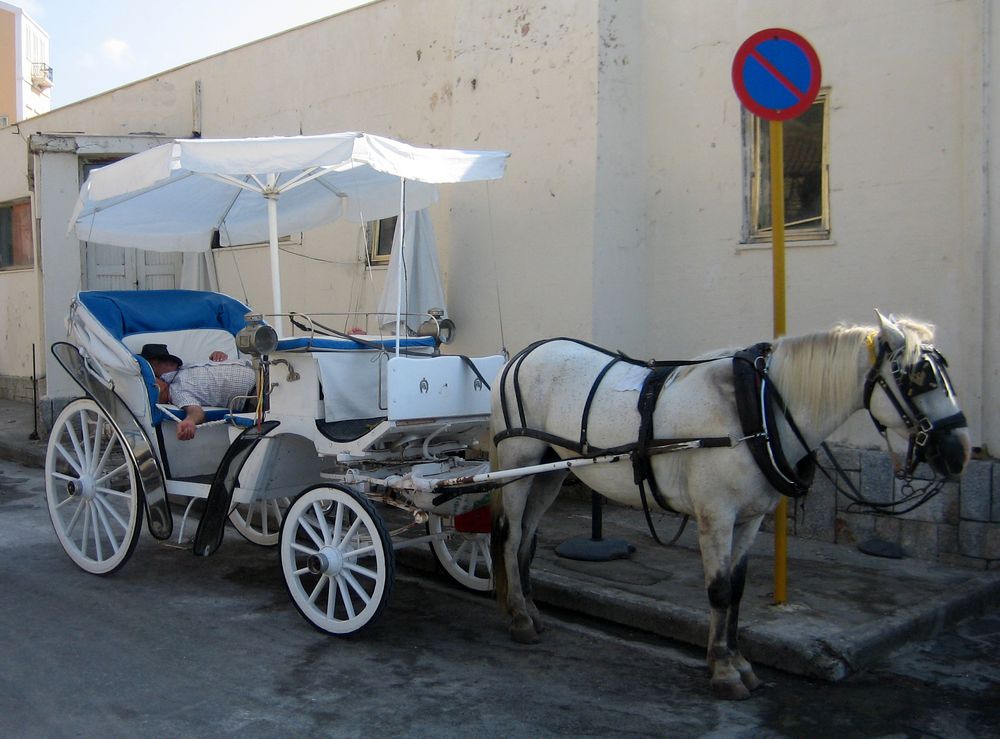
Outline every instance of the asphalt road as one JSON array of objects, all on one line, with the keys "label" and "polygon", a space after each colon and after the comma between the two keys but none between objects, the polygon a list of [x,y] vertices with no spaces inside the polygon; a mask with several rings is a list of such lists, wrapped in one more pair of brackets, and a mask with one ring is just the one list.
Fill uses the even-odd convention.
[{"label": "asphalt road", "polygon": [[119,573],[105,579],[81,572],[63,553],[48,522],[42,471],[0,461],[0,737],[77,737],[235,735],[254,737],[300,734],[346,737],[746,736],[751,737],[997,736],[1000,723],[1000,613],[964,622],[956,630],[895,655],[880,666],[833,685],[760,669],[767,686],[743,703],[718,702],[710,694],[700,652],[659,638],[577,618],[568,612],[548,613],[552,627],[540,646],[519,646],[509,640],[492,600],[462,591],[447,581],[400,569],[390,606],[373,628],[356,637],[338,640],[315,631],[297,614],[282,585],[276,550],[256,547],[231,534],[218,554],[203,560],[144,535],[131,560]]}]

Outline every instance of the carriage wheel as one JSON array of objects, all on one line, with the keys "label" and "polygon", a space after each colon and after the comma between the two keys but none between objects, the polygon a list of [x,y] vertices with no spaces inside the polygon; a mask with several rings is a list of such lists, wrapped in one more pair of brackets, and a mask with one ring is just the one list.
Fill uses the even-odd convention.
[{"label": "carriage wheel", "polygon": [[280,557],[285,583],[293,602],[302,615],[321,631],[337,635],[345,635],[357,632],[373,623],[387,605],[394,581],[395,559],[389,535],[381,518],[366,498],[348,488],[334,485],[321,485],[306,490],[294,500],[281,526]]},{"label": "carriage wheel", "polygon": [[134,468],[123,438],[100,407],[88,397],[70,402],[55,420],[49,439],[45,466],[46,494],[50,517],[57,536],[68,556],[82,569],[93,574],[106,575],[123,566],[134,550],[140,532],[142,507]]},{"label": "carriage wheel", "polygon": [[460,531],[455,528],[455,518],[451,516],[440,516],[430,512],[427,524],[428,533],[435,537],[431,542],[431,547],[437,559],[444,568],[458,583],[471,590],[483,592],[492,589],[492,562],[490,552],[490,533]]},{"label": "carriage wheel", "polygon": [[278,544],[282,520],[291,503],[291,499],[287,497],[269,499],[257,499],[250,502],[236,504],[228,517],[234,527],[245,539],[257,545],[270,547]]}]

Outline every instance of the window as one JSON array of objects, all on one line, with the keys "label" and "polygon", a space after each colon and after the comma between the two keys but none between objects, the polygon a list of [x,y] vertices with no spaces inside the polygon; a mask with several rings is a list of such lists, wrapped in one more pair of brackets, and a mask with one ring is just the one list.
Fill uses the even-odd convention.
[{"label": "window", "polygon": [[369,221],[365,223],[365,232],[367,252],[370,263],[375,264],[383,264],[388,263],[391,253],[397,218],[394,216],[376,221]]},{"label": "window", "polygon": [[33,254],[30,201],[25,200],[9,204],[0,205],[0,269],[26,267],[30,267],[34,265]]},{"label": "window", "polygon": [[[828,165],[828,111],[829,90],[821,90],[812,106],[798,118],[783,122],[783,143],[785,206],[785,241],[825,240],[830,238]],[[745,242],[770,242],[772,238],[770,179],[770,141],[769,122],[746,113],[748,137],[751,155],[748,171],[749,179],[749,209]]]}]

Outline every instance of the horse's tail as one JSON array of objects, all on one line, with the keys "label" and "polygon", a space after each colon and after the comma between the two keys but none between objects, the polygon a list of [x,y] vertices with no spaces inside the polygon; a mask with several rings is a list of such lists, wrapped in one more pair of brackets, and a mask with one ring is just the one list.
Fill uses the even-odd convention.
[{"label": "horse's tail", "polygon": [[501,607],[506,607],[509,585],[505,563],[505,555],[506,543],[509,533],[509,522],[503,510],[503,489],[501,488],[491,494],[491,536],[490,543],[492,562],[493,588],[495,596]]}]

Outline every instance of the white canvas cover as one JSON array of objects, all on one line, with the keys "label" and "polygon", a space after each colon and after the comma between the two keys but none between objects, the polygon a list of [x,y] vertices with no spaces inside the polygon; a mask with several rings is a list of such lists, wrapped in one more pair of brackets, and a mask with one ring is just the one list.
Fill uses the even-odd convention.
[{"label": "white canvas cover", "polygon": [[357,222],[399,215],[402,202],[407,214],[422,210],[437,200],[436,184],[498,179],[504,175],[507,152],[422,148],[370,134],[349,132],[309,136],[232,139],[183,139],[148,150],[92,172],[82,188],[69,226],[82,241],[150,250],[200,252],[210,250],[216,232],[220,246],[264,242],[269,244],[275,330],[283,336],[278,250],[278,236],[309,230],[343,216]]},{"label": "white canvas cover", "polygon": [[[377,308],[378,319],[381,326],[395,326],[397,312],[397,304],[401,295],[402,304],[399,309],[403,322],[414,334],[427,318],[426,313],[431,309],[440,309],[447,318],[444,290],[442,286],[433,226],[427,210],[421,210],[405,219],[405,241],[402,249],[400,245],[401,229],[397,226],[393,242],[390,260],[385,283]],[[404,276],[402,291],[399,285],[400,275]],[[405,268],[400,265],[405,262]]]},{"label": "white canvas cover", "polygon": [[277,204],[276,233],[282,235],[305,231],[344,216],[353,221],[374,220],[399,214],[401,178],[406,180],[406,211],[411,212],[427,207],[438,199],[435,184],[497,179],[503,176],[507,152],[420,148],[370,134],[349,132],[309,136],[232,139],[179,139],[93,171],[81,191],[70,225],[82,241],[161,251],[207,251],[217,230],[221,246],[269,240],[268,200]]}]

